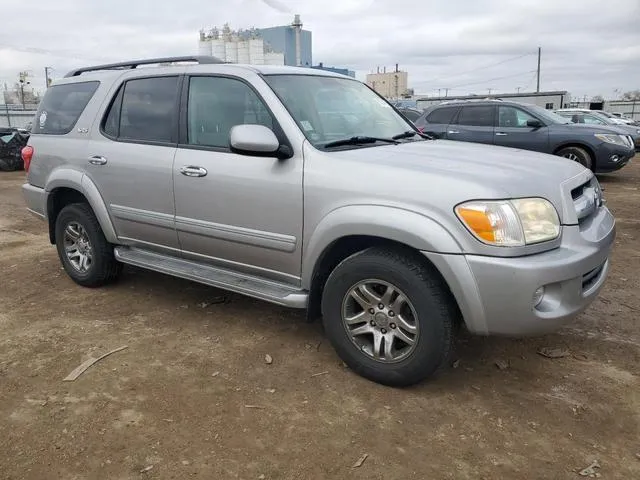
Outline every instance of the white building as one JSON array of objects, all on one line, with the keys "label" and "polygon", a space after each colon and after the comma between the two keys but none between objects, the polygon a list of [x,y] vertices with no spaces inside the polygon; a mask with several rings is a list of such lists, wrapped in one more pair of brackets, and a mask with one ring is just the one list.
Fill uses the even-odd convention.
[{"label": "white building", "polygon": [[208,31],[200,30],[200,36],[198,50],[199,55],[214,56],[226,62],[246,64],[263,65],[284,65],[284,53],[274,52],[269,48],[256,30],[241,30],[235,31],[230,29],[229,25],[225,24],[221,32],[217,27]]},{"label": "white building", "polygon": [[445,101],[464,100],[477,100],[486,98],[507,100],[516,102],[532,104],[551,110],[567,107],[571,104],[571,95],[566,91],[548,91],[546,92],[528,92],[501,94],[483,95],[452,96],[442,97],[435,97],[417,96],[416,101],[418,109],[424,109],[432,105],[438,104]]},{"label": "white building", "polygon": [[399,99],[408,93],[408,73],[405,71],[399,71],[396,65],[396,70],[389,72],[384,71],[375,73],[367,74],[366,78],[366,82],[371,88],[384,97],[390,99]]}]

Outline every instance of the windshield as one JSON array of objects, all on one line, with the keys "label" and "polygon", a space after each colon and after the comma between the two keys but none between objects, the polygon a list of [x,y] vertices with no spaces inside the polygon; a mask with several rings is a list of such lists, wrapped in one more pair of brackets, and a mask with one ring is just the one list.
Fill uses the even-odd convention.
[{"label": "windshield", "polygon": [[[410,130],[415,131],[414,127],[404,119],[384,100],[359,81],[332,77],[308,75],[267,75],[265,80],[278,96],[310,142],[315,146],[321,148],[325,145],[338,140],[355,137],[374,137],[388,139]],[[349,148],[356,148],[363,145],[352,144]],[[385,143],[371,142],[367,146]]]},{"label": "windshield", "polygon": [[572,123],[570,120],[549,110],[543,108],[538,106],[530,105],[529,108],[531,111],[543,119],[546,123],[557,124],[568,124]]}]

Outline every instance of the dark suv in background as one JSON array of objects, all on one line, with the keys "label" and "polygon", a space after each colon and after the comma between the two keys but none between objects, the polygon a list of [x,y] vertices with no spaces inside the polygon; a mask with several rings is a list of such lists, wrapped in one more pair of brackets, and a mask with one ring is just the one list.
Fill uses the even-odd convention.
[{"label": "dark suv in background", "polygon": [[425,133],[438,138],[488,144],[525,149],[562,156],[578,162],[597,173],[611,172],[621,168],[636,154],[632,137],[625,131],[613,126],[574,124],[568,119],[537,106],[498,100],[444,102],[426,109],[422,116],[414,124]]}]

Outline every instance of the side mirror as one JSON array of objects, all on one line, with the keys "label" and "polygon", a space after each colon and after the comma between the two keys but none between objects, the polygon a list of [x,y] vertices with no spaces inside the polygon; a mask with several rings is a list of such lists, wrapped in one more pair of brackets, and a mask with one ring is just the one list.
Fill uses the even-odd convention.
[{"label": "side mirror", "polygon": [[242,125],[237,125],[231,128],[229,141],[231,149],[236,152],[250,155],[252,154],[265,156],[271,153],[274,157],[279,150],[281,144],[272,130],[262,125],[244,124]]},{"label": "side mirror", "polygon": [[541,121],[537,119],[531,119],[527,121],[527,126],[530,127],[535,128],[539,128],[543,126],[543,125]]}]

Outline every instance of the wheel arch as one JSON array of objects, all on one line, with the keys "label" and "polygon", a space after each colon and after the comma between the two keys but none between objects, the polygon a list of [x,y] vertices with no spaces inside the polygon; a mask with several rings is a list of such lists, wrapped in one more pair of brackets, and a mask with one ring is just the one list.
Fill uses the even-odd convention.
[{"label": "wheel arch", "polygon": [[63,172],[57,171],[47,183],[45,205],[47,222],[48,220],[50,243],[55,244],[55,225],[58,214],[65,206],[74,203],[87,203],[93,211],[107,240],[112,243],[116,243],[117,236],[105,204],[96,186],[87,176],[75,171]]},{"label": "wheel arch", "polygon": [[553,154],[556,155],[563,149],[573,147],[580,148],[584,150],[588,153],[591,158],[591,162],[592,170],[595,170],[596,166],[596,157],[595,152],[592,147],[586,144],[578,142],[572,141],[563,143],[558,146],[553,150]]}]

